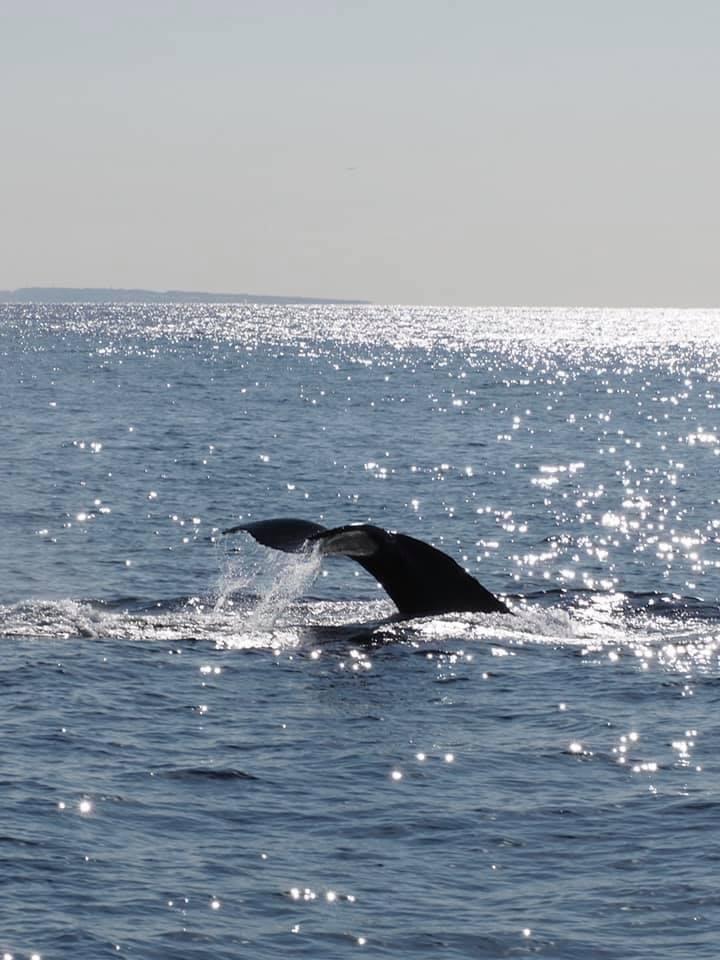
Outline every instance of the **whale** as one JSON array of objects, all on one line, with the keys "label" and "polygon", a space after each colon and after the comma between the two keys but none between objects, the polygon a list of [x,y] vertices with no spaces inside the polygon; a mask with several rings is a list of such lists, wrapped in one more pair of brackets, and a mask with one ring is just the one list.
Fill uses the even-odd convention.
[{"label": "whale", "polygon": [[446,553],[423,541],[402,533],[389,531],[371,524],[352,524],[329,528],[314,522],[295,518],[277,518],[240,524],[221,531],[224,536],[245,532],[262,545],[275,550],[291,553],[310,553],[316,550],[323,556],[343,556],[352,558],[380,583],[395,604],[401,617],[408,618],[445,614],[454,612],[511,613],[505,603],[483,586]]}]

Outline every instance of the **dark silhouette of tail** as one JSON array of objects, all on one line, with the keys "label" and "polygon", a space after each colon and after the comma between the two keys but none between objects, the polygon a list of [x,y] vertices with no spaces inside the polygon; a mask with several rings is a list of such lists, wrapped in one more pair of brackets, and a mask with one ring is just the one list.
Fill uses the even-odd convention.
[{"label": "dark silhouette of tail", "polygon": [[337,554],[352,557],[382,585],[403,616],[410,617],[453,612],[489,612],[510,613],[508,607],[470,575],[447,554],[418,539],[399,533],[392,533],[371,524],[349,525],[328,529],[313,522],[290,518],[282,518],[239,525],[223,531],[225,535],[245,531],[264,546],[287,552],[301,552],[317,548],[323,556]]}]

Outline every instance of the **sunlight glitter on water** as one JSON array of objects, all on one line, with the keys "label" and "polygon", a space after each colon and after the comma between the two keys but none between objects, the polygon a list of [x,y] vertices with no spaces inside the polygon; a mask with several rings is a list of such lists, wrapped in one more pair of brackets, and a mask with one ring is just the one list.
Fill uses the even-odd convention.
[{"label": "sunlight glitter on water", "polygon": [[[720,666],[716,573],[720,566],[717,439],[718,316],[679,312],[200,307],[35,309],[0,380],[1,401],[11,411],[4,440],[18,478],[9,506],[1,615],[8,774],[4,907],[25,894],[57,852],[67,869],[53,873],[53,912],[38,898],[16,918],[26,943],[63,914],[78,922],[41,942],[46,955],[77,953],[88,960],[113,949],[118,904],[136,938],[123,951],[181,957],[195,949],[285,955],[292,930],[294,950],[328,958],[365,942],[391,958],[426,954],[435,943],[454,956],[496,957],[531,950],[572,957],[628,951],[656,957],[715,956],[712,863],[706,857],[717,785],[713,699]],[[434,542],[510,603],[515,617],[459,615],[387,624],[394,607],[350,561],[326,562],[320,576],[252,621],[280,572],[249,544],[236,540],[237,554],[206,536],[241,517],[300,516],[329,524],[368,520]],[[350,925],[340,890],[349,873],[363,895]],[[76,829],[93,838],[93,855],[74,873]],[[317,894],[313,900],[278,897],[292,882]],[[32,821],[38,795],[54,815]],[[561,897],[546,880],[560,871],[565,879]],[[79,813],[82,796],[95,804],[95,816]],[[107,944],[81,939],[103,929]],[[176,896],[179,876],[193,904]],[[521,910],[507,891],[522,890]]]}]

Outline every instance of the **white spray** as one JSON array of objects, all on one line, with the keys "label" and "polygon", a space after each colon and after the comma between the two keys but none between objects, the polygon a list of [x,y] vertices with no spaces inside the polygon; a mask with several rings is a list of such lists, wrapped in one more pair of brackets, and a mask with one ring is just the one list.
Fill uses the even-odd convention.
[{"label": "white spray", "polygon": [[287,609],[307,588],[318,576],[321,566],[320,550],[315,549],[311,552],[298,554],[270,553],[263,551],[261,564],[244,555],[231,561],[227,558],[218,586],[214,612],[219,613],[232,604],[232,594],[250,588],[260,593],[259,600],[251,612],[244,626],[252,633],[272,630],[275,624]]}]

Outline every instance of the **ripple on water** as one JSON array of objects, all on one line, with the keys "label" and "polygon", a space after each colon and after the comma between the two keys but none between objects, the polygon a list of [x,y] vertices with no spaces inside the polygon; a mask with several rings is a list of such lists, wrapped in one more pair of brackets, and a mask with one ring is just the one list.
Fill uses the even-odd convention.
[{"label": "ripple on water", "polygon": [[[715,851],[718,780],[718,499],[720,326],[713,311],[461,310],[368,307],[76,306],[0,307],[6,484],[0,557],[3,709],[1,955],[148,958],[309,956],[547,956],[714,960],[717,953]],[[432,541],[508,600],[515,617],[457,615],[398,623],[378,586],[355,565],[270,556],[242,539],[218,541],[218,531],[234,521],[286,515],[327,523],[372,522]]]}]

